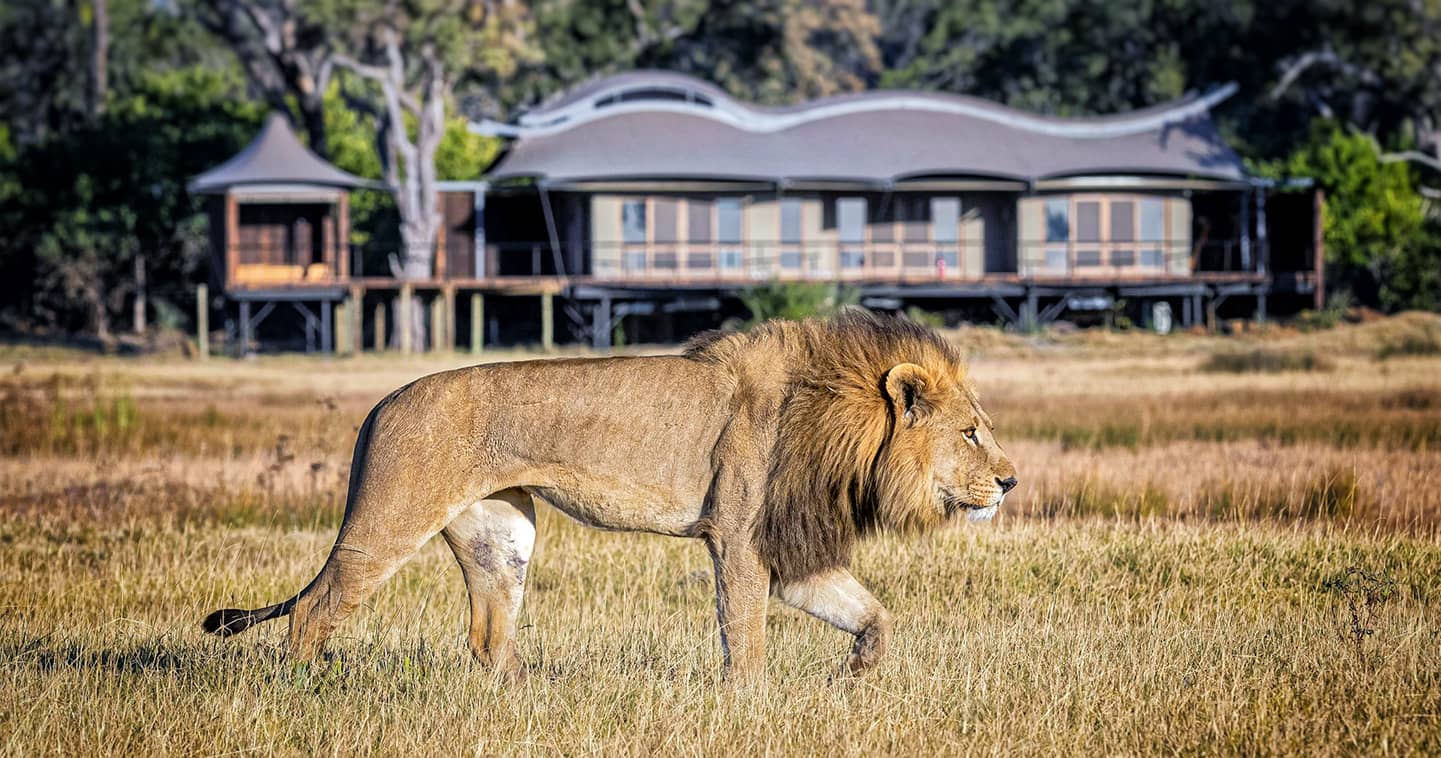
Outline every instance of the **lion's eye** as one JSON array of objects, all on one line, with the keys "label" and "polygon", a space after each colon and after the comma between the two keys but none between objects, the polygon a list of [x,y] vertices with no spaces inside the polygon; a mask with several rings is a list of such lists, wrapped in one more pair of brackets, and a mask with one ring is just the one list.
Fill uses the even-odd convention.
[{"label": "lion's eye", "polygon": [[978,445],[979,443],[978,436],[976,427],[963,431],[964,435],[969,442],[974,445]]}]

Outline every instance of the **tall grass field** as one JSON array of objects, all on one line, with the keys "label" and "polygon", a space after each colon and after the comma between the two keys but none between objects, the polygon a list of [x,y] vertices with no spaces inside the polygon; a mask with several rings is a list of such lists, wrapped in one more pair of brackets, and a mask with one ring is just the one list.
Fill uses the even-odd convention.
[{"label": "tall grass field", "polygon": [[[511,684],[472,664],[465,644],[466,600],[458,567],[441,541],[432,542],[343,626],[323,660],[299,664],[285,655],[283,621],[226,641],[203,635],[198,620],[219,606],[254,607],[289,597],[320,569],[339,523],[353,437],[368,408],[394,387],[424,373],[471,363],[471,356],[217,359],[113,358],[34,348],[0,348],[0,753],[151,755],[317,754],[616,755],[1139,754],[1398,755],[1441,754],[1441,325],[1435,317],[1409,316],[1313,333],[1264,332],[1237,339],[1092,333],[1024,339],[976,329],[948,333],[972,354],[972,373],[1022,481],[993,523],[960,525],[920,538],[881,537],[865,543],[852,568],[896,617],[895,642],[879,669],[861,679],[832,678],[851,641],[843,634],[778,604],[771,606],[766,681],[743,687],[722,682],[709,561],[700,542],[588,530],[544,508],[518,641],[528,675]],[[509,351],[484,360],[536,357]]]}]

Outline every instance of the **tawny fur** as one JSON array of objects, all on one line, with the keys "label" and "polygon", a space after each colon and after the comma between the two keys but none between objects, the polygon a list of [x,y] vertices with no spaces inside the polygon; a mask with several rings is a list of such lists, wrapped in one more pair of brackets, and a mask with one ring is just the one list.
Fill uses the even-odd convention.
[{"label": "tawny fur", "polygon": [[1014,468],[999,448],[957,351],[934,333],[912,323],[851,310],[828,321],[770,322],[744,334],[706,334],[688,346],[683,356],[521,362],[480,366],[425,377],[392,394],[371,412],[357,440],[346,512],[335,547],[320,574],[296,598],[256,611],[224,610],[206,620],[206,630],[229,635],[268,618],[291,615],[290,647],[299,655],[313,655],[341,621],[430,538],[443,531],[462,565],[471,598],[471,644],[476,658],[514,675],[521,668],[513,638],[534,534],[531,501],[538,498],[590,526],[705,539],[715,564],[718,614],[726,663],[732,673],[755,673],[763,662],[765,602],[768,592],[858,637],[847,670],[860,671],[875,664],[889,639],[889,614],[846,570],[855,541],[872,529],[915,531],[936,527],[961,510],[993,509],[1014,482]]}]

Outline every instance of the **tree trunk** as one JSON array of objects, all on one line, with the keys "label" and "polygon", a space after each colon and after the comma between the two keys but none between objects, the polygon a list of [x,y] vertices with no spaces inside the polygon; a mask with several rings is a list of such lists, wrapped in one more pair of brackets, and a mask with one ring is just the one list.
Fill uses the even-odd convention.
[{"label": "tree trunk", "polygon": [[302,125],[307,135],[309,146],[311,150],[323,158],[330,160],[324,117],[323,100],[323,93],[319,93],[312,96],[298,98],[298,103],[301,113]]},{"label": "tree trunk", "polygon": [[[434,274],[432,248],[431,244],[423,241],[427,232],[409,229],[410,225],[402,223],[402,231],[406,252],[398,267],[391,272],[398,279],[413,281],[431,280]],[[414,352],[422,352],[429,343],[429,326],[427,320],[427,311],[420,297],[414,295],[410,300],[410,344]],[[390,342],[392,348],[400,349],[402,345],[400,330],[404,322],[402,318],[403,299],[397,294],[392,300],[392,311],[396,319]],[[429,234],[432,240],[436,234],[433,229]]]},{"label": "tree trunk", "polygon": [[84,288],[84,298],[91,312],[91,321],[92,327],[99,341],[107,347],[111,340],[109,324],[109,318],[102,290],[103,285],[95,281],[91,281]]},{"label": "tree trunk", "polygon": [[108,87],[108,55],[109,37],[107,0],[92,0],[92,18],[91,31],[92,35],[89,116],[97,120],[104,111]]},{"label": "tree trunk", "polygon": [[[335,62],[381,85],[386,115],[381,125],[385,151],[384,171],[401,219],[402,259],[391,263],[392,275],[401,280],[415,281],[433,278],[435,245],[442,219],[440,210],[435,158],[445,127],[445,102],[450,86],[444,75],[443,66],[431,44],[423,45],[420,53],[423,74],[416,93],[407,88],[406,68],[399,35],[392,28],[381,32],[386,65],[374,66],[361,64],[344,56],[337,56]],[[412,298],[410,345],[417,350],[428,344],[425,311],[418,298]],[[407,121],[414,118],[416,136],[412,141]],[[401,346],[397,330],[391,345]],[[401,312],[400,298],[394,304],[396,314]]]}]

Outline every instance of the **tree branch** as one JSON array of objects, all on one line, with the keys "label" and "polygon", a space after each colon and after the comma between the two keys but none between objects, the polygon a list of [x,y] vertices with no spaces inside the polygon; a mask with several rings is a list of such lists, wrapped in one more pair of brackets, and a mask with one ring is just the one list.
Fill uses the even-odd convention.
[{"label": "tree branch", "polygon": [[1380,153],[1379,160],[1384,163],[1405,162],[1413,162],[1441,171],[1441,158],[1415,150],[1390,153]]},{"label": "tree branch", "polygon": [[1325,66],[1337,69],[1368,86],[1378,86],[1381,82],[1380,76],[1370,69],[1346,61],[1328,47],[1322,50],[1310,51],[1283,63],[1285,69],[1279,82],[1270,90],[1269,98],[1276,101],[1304,73],[1309,69],[1316,66]]}]

